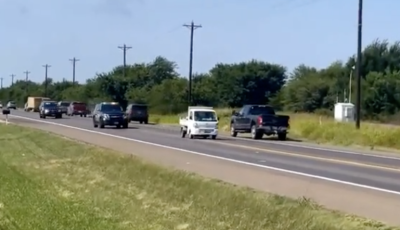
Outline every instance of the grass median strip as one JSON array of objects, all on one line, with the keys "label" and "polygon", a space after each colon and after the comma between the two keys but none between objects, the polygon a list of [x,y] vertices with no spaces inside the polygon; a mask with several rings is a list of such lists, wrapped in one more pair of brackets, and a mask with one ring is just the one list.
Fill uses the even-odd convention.
[{"label": "grass median strip", "polygon": [[279,196],[266,194],[203,178],[196,175],[164,168],[148,163],[134,157],[89,145],[82,144],[37,130],[11,125],[0,125],[0,229],[27,229],[31,230],[54,229],[82,230],[127,229],[149,230],[158,229],[200,229],[287,230],[294,229],[298,230],[369,229],[392,229],[378,223],[326,210],[305,199],[294,200]]}]

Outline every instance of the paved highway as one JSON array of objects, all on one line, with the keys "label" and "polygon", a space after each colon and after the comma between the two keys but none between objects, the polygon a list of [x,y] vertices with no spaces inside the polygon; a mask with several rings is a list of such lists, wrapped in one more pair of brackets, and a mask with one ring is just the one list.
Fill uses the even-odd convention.
[{"label": "paved highway", "polygon": [[14,119],[22,119],[29,120],[33,122],[50,122],[64,127],[68,126],[106,134],[112,136],[116,136],[148,143],[153,143],[159,146],[165,146],[169,148],[185,150],[186,152],[194,154],[201,154],[237,162],[257,167],[261,167],[319,179],[375,190],[396,195],[400,195],[400,158],[365,155],[358,153],[351,153],[329,149],[311,148],[290,144],[278,143],[223,137],[216,140],[193,140],[187,139],[183,140],[180,136],[178,130],[172,128],[170,129],[156,128],[150,125],[146,126],[144,125],[132,124],[129,129],[120,129],[108,128],[104,129],[94,128],[90,118],[71,117],[66,117],[62,119],[39,119],[38,113],[28,113],[21,111],[12,111],[10,118],[11,123]]}]

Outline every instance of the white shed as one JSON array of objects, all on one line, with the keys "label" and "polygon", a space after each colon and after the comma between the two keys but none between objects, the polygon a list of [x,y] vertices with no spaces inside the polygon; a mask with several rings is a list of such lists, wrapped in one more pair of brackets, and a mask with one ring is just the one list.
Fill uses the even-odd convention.
[{"label": "white shed", "polygon": [[351,122],[355,121],[355,108],[354,104],[350,103],[336,103],[334,109],[334,117],[336,121],[343,122]]}]

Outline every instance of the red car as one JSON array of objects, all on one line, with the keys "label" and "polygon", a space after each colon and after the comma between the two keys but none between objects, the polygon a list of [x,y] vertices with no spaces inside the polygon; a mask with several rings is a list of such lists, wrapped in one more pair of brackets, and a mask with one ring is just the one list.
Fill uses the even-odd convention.
[{"label": "red car", "polygon": [[82,117],[86,117],[88,115],[88,111],[86,103],[80,102],[71,102],[68,108],[67,115],[70,116],[78,115]]}]

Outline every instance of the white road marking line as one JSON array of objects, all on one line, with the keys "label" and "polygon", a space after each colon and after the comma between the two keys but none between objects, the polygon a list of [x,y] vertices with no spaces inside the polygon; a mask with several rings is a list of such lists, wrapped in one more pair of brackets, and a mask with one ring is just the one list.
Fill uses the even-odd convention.
[{"label": "white road marking line", "polygon": [[371,186],[354,183],[326,177],[304,173],[274,167],[242,161],[228,158],[211,155],[194,151],[163,145],[149,142],[135,139],[116,135],[106,133],[92,130],[66,125],[53,122],[35,119],[19,116],[14,115],[10,115],[10,116],[22,119],[58,126],[77,130],[96,134],[130,141],[153,146],[179,151],[201,156],[222,160],[235,163],[266,169],[285,173],[316,179],[322,180],[330,182],[342,184],[355,187],[377,191],[391,194],[396,195],[400,195],[400,192],[398,191],[389,190]]}]

